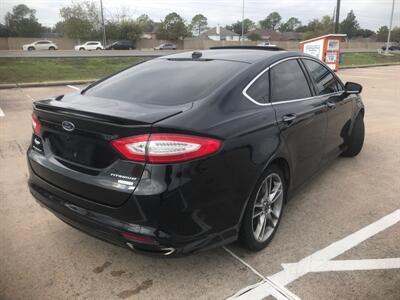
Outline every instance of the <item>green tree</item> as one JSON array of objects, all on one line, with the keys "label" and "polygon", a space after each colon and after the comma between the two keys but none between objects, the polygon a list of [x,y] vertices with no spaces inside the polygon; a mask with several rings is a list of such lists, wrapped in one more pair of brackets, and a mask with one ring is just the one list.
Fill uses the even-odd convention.
[{"label": "green tree", "polygon": [[192,31],[196,32],[198,36],[199,35],[200,35],[202,31],[203,31],[207,28],[208,22],[207,18],[203,15],[201,14],[197,14],[192,18],[190,26]]},{"label": "green tree", "polygon": [[340,23],[340,32],[343,33],[348,34],[346,35],[350,38],[357,36],[360,29],[360,27],[355,15],[352,9],[347,15],[345,19]]},{"label": "green tree", "polygon": [[13,7],[12,12],[8,12],[5,17],[5,25],[8,29],[10,36],[28,37],[32,37],[39,36],[42,31],[42,26],[37,20],[36,15],[36,10],[30,8],[24,4],[20,4]]},{"label": "green tree", "polygon": [[85,2],[73,3],[69,6],[60,9],[60,14],[63,19],[64,27],[64,31],[67,36],[72,38],[85,39],[96,38],[100,37],[100,32],[101,26],[99,12],[96,6],[93,2],[87,1],[83,1]]},{"label": "green tree", "polygon": [[387,41],[388,31],[388,27],[386,26],[382,26],[378,29],[377,34],[377,41],[383,42]]},{"label": "green tree", "polygon": [[247,36],[248,39],[252,41],[257,41],[261,40],[261,36],[258,34],[254,32],[250,33]]},{"label": "green tree", "polygon": [[154,28],[154,21],[150,19],[150,17],[146,14],[141,14],[136,20],[137,23],[141,26],[143,31],[146,32],[151,32]]},{"label": "green tree", "polygon": [[190,36],[190,32],[188,28],[185,23],[184,19],[178,14],[174,12],[169,14],[168,14],[161,23],[159,29],[157,33],[157,38],[159,39],[170,40],[174,40],[183,39],[189,36]]},{"label": "green tree", "polygon": [[[233,25],[227,25],[226,28],[227,29],[232,31],[240,35],[241,35],[242,31],[242,22],[240,21],[236,21],[238,22],[231,24]],[[244,27],[243,25],[243,28],[244,34],[255,28],[255,23],[251,20],[247,18],[243,20]]]},{"label": "green tree", "polygon": [[283,32],[292,32],[294,31],[301,26],[301,21],[298,19],[294,17],[290,17],[285,23],[281,23],[279,27],[279,30]]},{"label": "green tree", "polygon": [[330,16],[326,15],[321,18],[321,20],[315,19],[312,20],[307,24],[305,32],[304,38],[307,39],[312,38],[330,33],[332,32],[333,28],[334,25],[333,20]]},{"label": "green tree", "polygon": [[278,27],[279,23],[280,23],[282,18],[278,12],[272,12],[263,20],[260,21],[259,24],[261,28],[266,29],[270,29],[275,31]]},{"label": "green tree", "polygon": [[8,27],[5,25],[0,23],[0,37],[8,37],[10,36],[10,32]]}]

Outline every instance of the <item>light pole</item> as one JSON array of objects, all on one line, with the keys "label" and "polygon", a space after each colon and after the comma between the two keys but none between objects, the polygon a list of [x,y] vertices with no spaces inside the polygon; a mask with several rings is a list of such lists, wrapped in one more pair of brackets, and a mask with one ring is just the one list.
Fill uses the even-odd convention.
[{"label": "light pole", "polygon": [[395,4],[395,0],[393,0],[392,3],[392,8],[390,22],[388,34],[388,37],[386,47],[385,54],[388,54],[389,45],[390,41],[392,26],[394,11]]},{"label": "light pole", "polygon": [[338,33],[339,31],[339,24],[340,8],[340,0],[337,0],[336,11],[335,25],[334,29],[334,33]]},{"label": "light pole", "polygon": [[106,35],[104,21],[103,7],[102,0],[100,0],[101,16],[102,29],[103,37],[103,47],[107,46],[106,45]]},{"label": "light pole", "polygon": [[243,0],[242,3],[242,22],[241,26],[242,24],[241,29],[241,43],[243,43],[244,33],[244,10],[245,0]]}]

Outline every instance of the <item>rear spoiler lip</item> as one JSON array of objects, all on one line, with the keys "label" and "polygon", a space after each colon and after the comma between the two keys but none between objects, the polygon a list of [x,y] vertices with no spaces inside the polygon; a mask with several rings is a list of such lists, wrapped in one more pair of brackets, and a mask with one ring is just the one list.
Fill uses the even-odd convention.
[{"label": "rear spoiler lip", "polygon": [[124,126],[141,125],[148,125],[151,123],[140,122],[118,117],[114,117],[86,111],[82,111],[70,108],[59,108],[41,103],[37,102],[33,104],[33,110],[38,111],[50,113],[60,115],[68,115],[72,117],[90,119],[97,122],[111,124]]}]

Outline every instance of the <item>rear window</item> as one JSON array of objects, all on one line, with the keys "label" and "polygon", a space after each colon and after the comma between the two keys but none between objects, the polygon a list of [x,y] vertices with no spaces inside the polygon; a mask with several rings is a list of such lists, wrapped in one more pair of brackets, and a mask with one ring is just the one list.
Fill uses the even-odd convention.
[{"label": "rear window", "polygon": [[246,63],[217,60],[180,60],[156,59],[137,65],[119,73],[87,90],[86,94],[91,96],[116,99],[129,102],[138,103],[144,103],[168,106],[183,104],[191,102],[205,97],[214,91],[222,84],[248,66]]}]

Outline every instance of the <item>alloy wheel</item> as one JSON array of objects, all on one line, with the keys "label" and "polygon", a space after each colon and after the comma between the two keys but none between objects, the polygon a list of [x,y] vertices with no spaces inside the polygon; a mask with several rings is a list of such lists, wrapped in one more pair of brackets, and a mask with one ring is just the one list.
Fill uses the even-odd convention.
[{"label": "alloy wheel", "polygon": [[254,203],[252,218],[252,223],[253,235],[258,242],[265,242],[273,233],[278,223],[282,211],[284,195],[282,180],[280,176],[276,173],[270,173],[261,184],[257,193],[255,202]]}]

